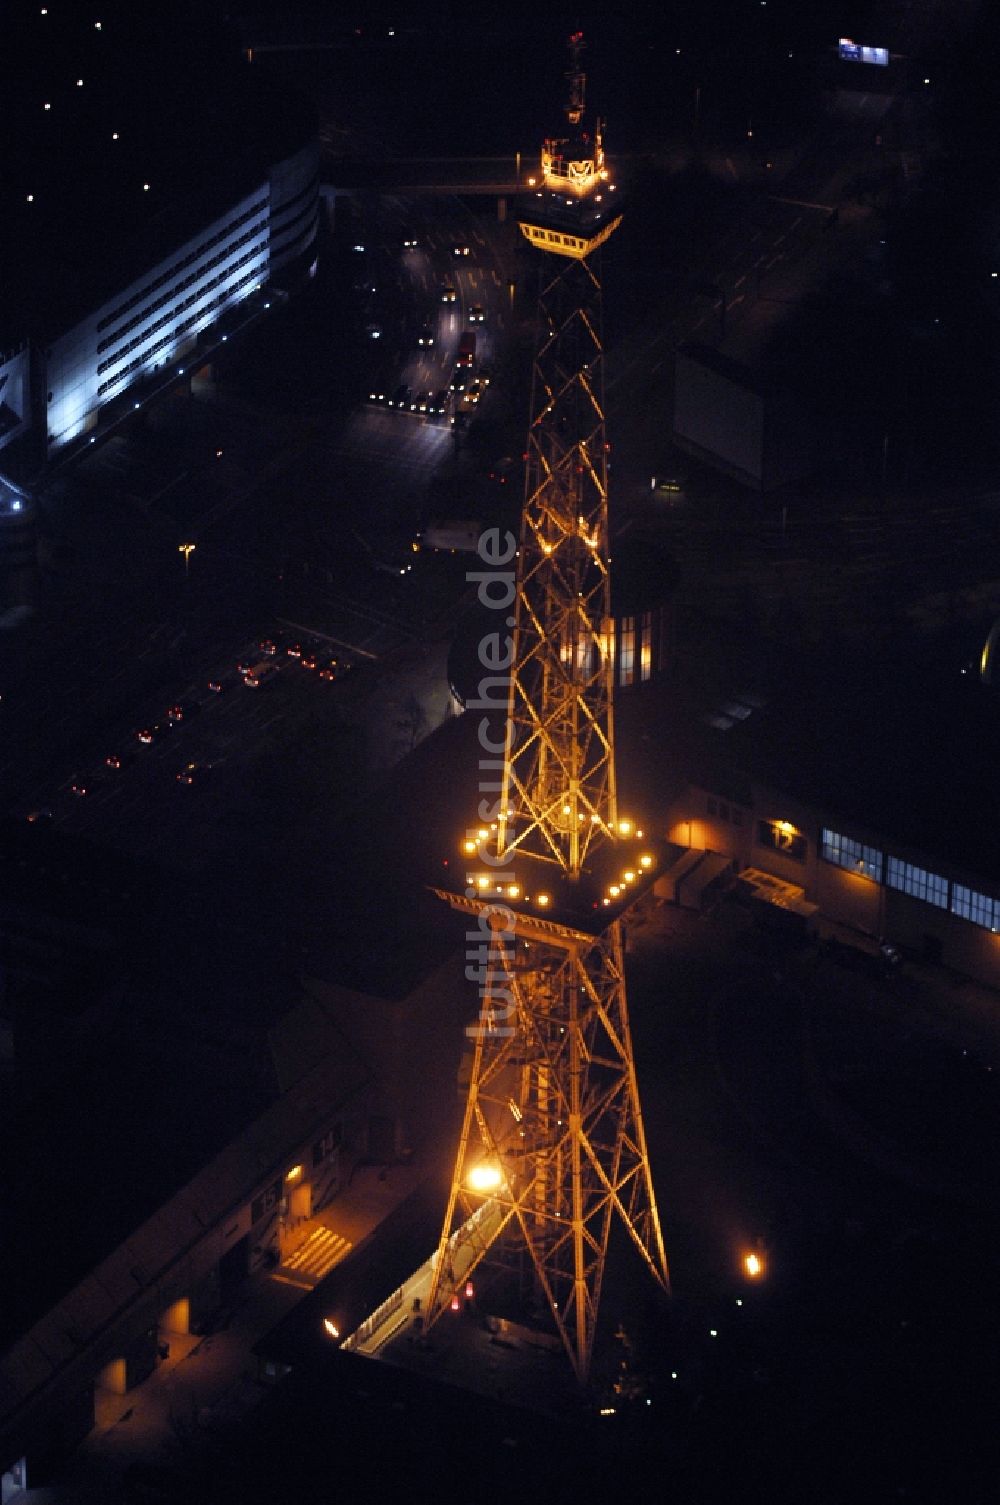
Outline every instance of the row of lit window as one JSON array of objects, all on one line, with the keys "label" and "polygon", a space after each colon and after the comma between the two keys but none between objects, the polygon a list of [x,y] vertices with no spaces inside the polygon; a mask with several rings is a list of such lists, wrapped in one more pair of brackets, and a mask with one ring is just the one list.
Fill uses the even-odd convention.
[{"label": "row of lit window", "polygon": [[[626,616],[621,619],[619,668],[618,679],[619,684],[625,686],[635,682],[636,620],[634,616]],[[644,682],[650,679],[652,666],[652,613],[646,612],[640,618],[639,682]]]},{"label": "row of lit window", "polygon": [[227,287],[225,291],[209,303],[201,306],[194,315],[173,327],[170,336],[149,349],[99,385],[97,394],[103,398],[114,389],[120,389],[124,381],[131,373],[144,366],[154,357],[174,347],[178,339],[202,320],[206,315],[247,292],[254,283],[258,274],[255,270],[242,284]]},{"label": "row of lit window", "polygon": [[825,828],[822,832],[821,854],[825,860],[849,871],[858,873],[952,913],[990,930],[1000,930],[1000,901],[916,865],[891,855],[887,857],[878,849]]},{"label": "row of lit window", "polygon": [[551,243],[570,246],[576,248],[582,247],[585,243],[581,237],[571,236],[548,230],[543,230],[534,226],[528,226],[531,239],[539,241],[546,241]]},{"label": "row of lit window", "polygon": [[[127,301],[119,306],[97,324],[98,333],[103,331],[167,284],[181,271],[196,262],[215,246],[228,239],[251,220],[267,213],[267,202],[258,200],[238,218],[229,222],[224,229],[200,243],[196,249],[180,260],[172,264],[170,268],[153,281],[147,284]],[[115,339],[137,320],[133,320],[110,339]],[[97,349],[105,348],[108,342],[103,342]]]},{"label": "row of lit window", "polygon": [[312,198],[317,195],[319,186],[319,174],[317,170],[303,189],[302,189],[273,213],[271,222],[272,226],[272,234],[277,229],[285,228],[283,221],[290,212],[297,210],[299,205],[307,198]]},{"label": "row of lit window", "polygon": [[308,245],[316,236],[318,224],[318,205],[314,205],[301,211],[296,220],[278,235],[272,234],[269,241],[271,263],[275,266],[283,264],[289,254]]},{"label": "row of lit window", "polygon": [[[227,272],[209,282],[204,281],[206,274],[224,262],[241,247],[249,243],[263,244],[262,226],[258,225],[235,241],[203,266],[177,284],[163,297],[143,310],[113,335],[106,338],[98,344],[98,352],[115,346],[114,352],[97,365],[99,373],[107,369],[130,350],[144,343],[162,322],[148,328],[124,345],[117,345],[123,336],[164,307],[172,310],[189,305],[190,299],[179,305],[173,300],[186,289],[199,283],[204,291],[215,285],[226,276]],[[242,265],[246,258],[232,265]]]},{"label": "row of lit window", "polygon": [[[266,205],[257,205],[228,228],[203,244],[200,251],[175,264],[170,273],[163,275],[97,326],[100,330],[168,282],[172,276],[196,259],[198,255],[214,246],[255,217],[258,221],[252,228],[232,242],[197,271],[176,284],[165,296],[168,300],[201,279],[205,273],[221,263],[231,253],[258,235],[266,218]],[[302,200],[314,194],[318,186],[318,175],[314,175],[309,184],[281,210],[282,217],[292,211],[292,218],[283,226],[273,225],[271,232],[272,241],[279,230],[291,229],[293,220],[308,212],[309,205],[298,214],[293,213]],[[122,336],[142,322],[156,307],[150,307],[143,310],[112,334],[99,341],[97,348],[99,353],[116,344]],[[149,331],[116,352],[116,356],[99,364],[98,371],[106,370],[114,359],[134,348],[148,336]],[[161,298],[156,306],[160,306],[166,300]]]},{"label": "row of lit window", "polygon": [[273,255],[277,254],[299,239],[305,244],[315,235],[319,213],[318,202],[306,206],[297,213],[294,219],[279,229],[275,228],[273,222],[271,227],[270,244]]},{"label": "row of lit window", "polygon": [[824,828],[822,832],[821,855],[827,861],[844,869],[861,874],[881,883],[883,856],[881,851],[854,839]]},{"label": "row of lit window", "polygon": [[[171,302],[166,315],[98,364],[98,375],[117,365],[130,351],[147,346],[151,338],[177,315],[198,302],[205,294],[229,279],[234,271],[262,252],[262,248],[258,246],[255,251],[228,266],[225,272],[208,281],[204,281],[205,273],[221,263],[240,246],[257,239],[259,227],[242,236],[222,253],[213,258],[204,268],[186,278],[172,290],[172,296],[195,284],[199,284],[197,292],[180,302]],[[99,350],[112,344],[128,329],[133,327],[154,310],[145,310],[143,314],[134,319],[114,336],[101,342]],[[113,384],[116,378],[110,378],[100,385],[99,392]],[[298,214],[300,219],[311,212],[308,206]],[[312,207],[313,220],[317,217],[318,205]],[[134,363],[123,370],[132,370]]]},{"label": "row of lit window", "polygon": [[[130,351],[146,346],[157,333],[179,313],[190,307],[214,288],[228,281],[236,270],[255,258],[265,254],[265,249],[258,235],[249,233],[241,238],[239,244],[253,243],[253,249],[237,260],[228,264],[224,271],[207,280],[204,274],[228,258],[238,246],[230,247],[197,273],[189,277],[173,291],[178,293],[195,284],[197,290],[181,301],[163,301],[158,307],[167,309],[155,323],[148,325],[141,333],[117,349],[97,365],[98,375],[117,365]],[[144,319],[157,310],[145,310]]]}]

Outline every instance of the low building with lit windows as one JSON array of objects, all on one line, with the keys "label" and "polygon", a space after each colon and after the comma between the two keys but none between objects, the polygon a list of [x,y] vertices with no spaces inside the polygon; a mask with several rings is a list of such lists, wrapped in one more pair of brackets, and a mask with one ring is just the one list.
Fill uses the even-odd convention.
[{"label": "low building with lit windows", "polygon": [[612,583],[612,608],[615,622],[614,673],[616,689],[661,679],[671,666],[675,645],[674,596],[677,569],[672,560],[652,543],[625,539],[614,543],[611,575]]},{"label": "low building with lit windows", "polygon": [[1000,744],[1000,698],[981,682],[959,676],[940,685],[902,680],[803,692],[715,720],[689,764],[690,782],[670,798],[665,814],[665,835],[679,846],[731,858],[735,872],[768,875],[782,885],[780,905],[798,896],[805,914],[816,905],[818,923],[827,920],[873,942],[882,937],[911,954],[993,987],[1000,987],[1000,827],[992,794],[992,774]]},{"label": "low building with lit windows", "polygon": [[[44,1486],[94,1427],[110,1427],[130,1396],[171,1352],[187,1354],[249,1275],[290,1260],[293,1276],[297,1255],[282,1254],[295,1230],[337,1195],[342,1180],[344,1147],[361,1116],[359,1101],[367,1074],[341,1038],[306,1006],[288,1016],[273,1033],[286,1070],[291,1062],[295,1072],[240,1134],[206,1157],[205,1165],[123,1231],[100,1226],[90,1232],[89,1246],[107,1250],[103,1258],[81,1266],[72,1279],[64,1254],[59,1261],[60,1287],[55,1287],[44,1240],[57,1236],[48,1224],[34,1235],[41,1252],[37,1288],[46,1282],[59,1293],[33,1310],[14,1305],[0,1327],[0,1491]],[[115,1211],[136,1210],[170,1183],[169,1171],[148,1152],[151,1187],[138,1183],[139,1160],[106,1129],[105,1178],[116,1181]],[[319,1236],[301,1258],[340,1253],[336,1239],[316,1223]],[[84,1240],[70,1225],[74,1209],[65,1199],[55,1204],[74,1252]],[[66,1157],[90,1184],[97,1168],[66,1149]],[[140,1145],[150,1140],[149,1126],[132,1122],[127,1129]],[[184,1106],[178,1104],[176,1119],[160,1127],[179,1136]],[[126,1117],[107,1116],[122,1130]]]},{"label": "low building with lit windows", "polygon": [[[611,576],[614,640],[611,646],[616,691],[663,679],[671,667],[675,650],[675,608],[676,566],[672,558],[650,541],[628,538],[614,544]],[[480,643],[497,630],[496,612],[481,607],[470,610],[458,625],[448,660],[448,675],[455,710],[459,713],[478,692],[479,683],[485,672],[480,656]]]},{"label": "low building with lit windows", "polygon": [[170,7],[164,16],[114,1],[94,20],[93,8],[69,1],[57,7],[28,7],[2,66],[5,101],[19,127],[0,191],[5,225],[0,261],[0,466],[21,479],[29,477],[187,371],[240,307],[246,315],[263,306],[274,283],[294,282],[314,261],[320,214],[317,124],[309,105],[268,85],[191,6]]}]

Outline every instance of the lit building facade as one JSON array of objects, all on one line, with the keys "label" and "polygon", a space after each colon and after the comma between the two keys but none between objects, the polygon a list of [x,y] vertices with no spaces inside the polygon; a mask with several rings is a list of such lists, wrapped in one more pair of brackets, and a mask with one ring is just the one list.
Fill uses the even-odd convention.
[{"label": "lit building facade", "polygon": [[884,937],[929,963],[939,963],[986,986],[1000,988],[1000,873],[988,875],[820,805],[738,775],[693,781],[666,811],[665,832],[672,843],[732,858],[735,870],[769,874],[800,891],[803,898],[818,907],[819,917],[871,941]]},{"label": "lit building facade", "polygon": [[172,378],[234,308],[277,283],[291,285],[314,261],[320,214],[318,123],[313,105],[293,89],[246,65],[226,24],[194,0],[153,9],[110,0],[98,20],[83,0],[42,7],[16,1],[22,10],[0,62],[0,81],[10,119],[17,119],[0,188],[5,231],[0,247],[0,471],[28,482],[71,447]]},{"label": "lit building facade", "polygon": [[[251,1274],[275,1267],[295,1228],[336,1196],[342,1183],[346,1145],[363,1132],[365,1077],[343,1045],[310,1017],[305,1022],[314,1063],[235,1138],[207,1160],[206,1165],[78,1279],[9,1342],[0,1342],[0,1496],[5,1502],[16,1489],[46,1486],[95,1425],[107,1428],[121,1412],[122,1400],[153,1373],[172,1348],[186,1354],[222,1306]],[[294,1018],[276,1031],[296,1030]]]},{"label": "lit building facade", "polygon": [[49,459],[100,425],[102,413],[131,389],[138,388],[192,354],[225,313],[265,288],[277,274],[314,256],[320,213],[318,143],[312,140],[274,166],[250,192],[65,331],[43,349],[26,344],[0,362],[0,397],[3,401],[0,449],[46,422],[45,453]]}]

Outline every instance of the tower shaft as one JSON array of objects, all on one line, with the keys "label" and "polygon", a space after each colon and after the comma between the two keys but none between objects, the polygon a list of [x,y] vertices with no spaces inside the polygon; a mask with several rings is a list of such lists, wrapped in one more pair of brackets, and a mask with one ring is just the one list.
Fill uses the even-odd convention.
[{"label": "tower shaft", "polygon": [[558,865],[571,879],[579,876],[592,844],[610,833],[617,821],[612,729],[612,627],[608,565],[606,444],[603,405],[603,351],[600,338],[601,288],[595,270],[587,260],[547,257],[538,310],[540,341],[534,358],[525,499],[521,521],[514,646],[499,836],[500,851],[518,850]]},{"label": "tower shaft", "polygon": [[[613,712],[613,660],[599,248],[617,226],[599,137],[581,131],[564,156],[542,147],[543,183],[520,225],[528,240],[546,252],[542,262],[509,678],[501,794],[496,821],[466,834],[468,888],[438,895],[469,917],[466,976],[479,983],[479,1020],[467,1030],[474,1048],[459,1146],[425,1314],[428,1327],[458,1298],[475,1267],[486,1257],[531,1268],[535,1286],[581,1383],[589,1376],[611,1227],[617,1214],[656,1283],[668,1290],[668,1271],[652,1182],[632,1049],[623,961],[622,913],[653,874],[655,859],[632,822],[619,817],[615,779]],[[572,95],[566,118],[577,127],[585,100],[579,35],[571,39]]]}]

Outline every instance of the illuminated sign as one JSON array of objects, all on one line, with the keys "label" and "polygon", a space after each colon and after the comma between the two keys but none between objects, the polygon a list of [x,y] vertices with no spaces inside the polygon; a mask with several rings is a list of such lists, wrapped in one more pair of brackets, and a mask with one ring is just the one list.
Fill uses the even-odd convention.
[{"label": "illuminated sign", "polygon": [[859,45],[849,39],[841,38],[838,44],[839,57],[843,60],[883,66],[887,66],[889,62],[889,49]]}]

